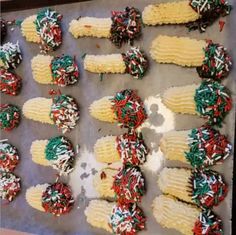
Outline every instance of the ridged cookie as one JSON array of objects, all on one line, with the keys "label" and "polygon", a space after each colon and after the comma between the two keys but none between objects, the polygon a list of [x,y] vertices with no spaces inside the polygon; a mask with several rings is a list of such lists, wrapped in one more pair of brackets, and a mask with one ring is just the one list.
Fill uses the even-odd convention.
[{"label": "ridged cookie", "polygon": [[160,195],[154,199],[152,206],[153,210],[153,214],[157,222],[161,224],[163,227],[167,228],[171,228],[175,229],[183,234],[188,235],[193,234],[193,229],[198,218],[200,214],[201,210],[189,204],[188,204],[178,201],[172,197],[163,195]]},{"label": "ridged cookie", "polygon": [[43,212],[45,211],[43,207],[42,206],[42,195],[43,193],[49,185],[50,184],[41,184],[43,185],[38,184],[38,185],[30,187],[26,192],[26,200],[29,205],[34,208],[38,210]]},{"label": "ridged cookie", "polygon": [[143,12],[142,13],[142,17],[144,24],[151,25],[173,24],[181,24],[189,22],[195,21],[200,18],[200,15],[195,11],[193,9],[189,4],[189,0],[187,0],[183,1],[171,2],[156,4],[157,5],[149,5],[145,7]]},{"label": "ridged cookie", "polygon": [[116,136],[106,136],[97,140],[94,147],[94,153],[97,161],[107,163],[111,163],[116,162],[120,160],[120,156],[118,150],[117,152],[116,143]]},{"label": "ridged cookie", "polygon": [[54,124],[53,120],[50,118],[50,114],[52,103],[52,99],[42,98],[44,97],[37,97],[39,98],[34,98],[29,100],[24,103],[23,108],[23,113],[26,118],[31,119],[35,121],[38,121],[43,123]]},{"label": "ridged cookie", "polygon": [[40,54],[36,56],[31,60],[31,66],[34,80],[39,83],[44,84],[54,84],[52,76],[52,74],[50,66],[53,59],[53,57],[48,55],[42,55]]},{"label": "ridged cookie", "polygon": [[30,150],[32,157],[33,162],[34,162],[41,165],[48,166],[50,165],[50,163],[46,158],[45,150],[48,143],[48,140],[35,140],[34,142],[33,140]]},{"label": "ridged cookie", "polygon": [[107,96],[95,101],[91,104],[89,108],[89,113],[90,111],[91,116],[101,121],[111,122],[112,123],[116,122],[116,116],[113,110],[112,109],[112,104],[111,99],[114,97],[112,96]]},{"label": "ridged cookie", "polygon": [[160,63],[172,63],[183,66],[194,67],[201,66],[203,63],[205,56],[204,50],[207,46],[207,42],[203,40],[189,39],[191,38],[185,37],[175,37],[159,35],[154,41],[153,40],[150,50],[151,57],[157,62]]},{"label": "ridged cookie", "polygon": [[111,233],[112,233],[112,230],[110,226],[109,225],[109,220],[112,214],[112,209],[115,204],[115,203],[108,202],[104,200],[91,200],[89,203],[88,207],[85,209],[85,213],[86,217],[88,223],[94,227],[99,228],[101,228]]},{"label": "ridged cookie", "polygon": [[80,17],[79,19],[70,21],[69,32],[76,38],[82,37],[86,36],[102,38],[108,38],[110,37],[110,33],[112,22],[113,21],[109,18],[105,18],[87,17]]},{"label": "ridged cookie", "polygon": [[188,144],[188,136],[191,131],[169,131],[171,132],[164,133],[163,136],[160,141],[160,148],[164,155],[166,159],[171,160],[175,160],[180,161],[184,163],[188,163],[187,159],[186,158],[185,153],[189,151],[190,148]]},{"label": "ridged cookie", "polygon": [[113,54],[109,55],[86,55],[84,61],[84,67],[87,71],[95,73],[125,73],[126,68],[125,63],[121,54]]},{"label": "ridged cookie", "polygon": [[33,15],[26,18],[25,19],[21,24],[21,30],[22,34],[26,39],[27,41],[31,42],[40,43],[40,38],[37,32],[35,22],[37,16],[35,15]]},{"label": "ridged cookie", "polygon": [[118,170],[116,169],[108,168],[104,168],[94,176],[93,184],[95,189],[98,193],[100,197],[108,197],[113,198],[115,195],[114,191],[112,188],[113,183],[114,181],[114,177],[118,172]]}]

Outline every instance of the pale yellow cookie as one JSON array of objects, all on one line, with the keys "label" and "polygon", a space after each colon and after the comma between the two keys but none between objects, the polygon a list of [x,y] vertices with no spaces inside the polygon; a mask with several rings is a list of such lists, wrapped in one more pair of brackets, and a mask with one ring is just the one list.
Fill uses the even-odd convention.
[{"label": "pale yellow cookie", "polygon": [[109,18],[105,18],[87,17],[81,17],[77,20],[72,20],[70,23],[69,28],[69,32],[76,38],[87,36],[89,37],[106,38],[110,38],[110,33],[112,22],[113,21]]},{"label": "pale yellow cookie", "polygon": [[126,67],[121,54],[111,54],[109,55],[86,55],[84,59],[84,69],[90,72],[95,73],[125,73]]},{"label": "pale yellow cookie", "polygon": [[201,40],[191,39],[187,37],[164,36],[159,36],[152,42],[150,50],[151,57],[158,63],[171,63],[183,66],[193,67],[201,66],[204,60],[205,56],[204,48],[208,47],[207,46],[207,42],[205,40]]},{"label": "pale yellow cookie", "polygon": [[112,213],[112,209],[115,204],[115,203],[108,202],[104,200],[94,200],[90,201],[88,206],[85,210],[85,215],[88,223],[94,227],[103,229],[111,233],[112,233],[112,230],[108,223]]},{"label": "pale yellow cookie", "polygon": [[189,152],[190,148],[188,144],[188,135],[190,134],[191,130],[187,130],[189,131],[171,131],[163,134],[163,135],[160,141],[160,148],[166,159],[171,160],[175,160],[180,161],[184,163],[189,163],[186,158],[185,156],[185,152]]},{"label": "pale yellow cookie", "polygon": [[98,193],[100,197],[109,197],[113,198],[115,195],[114,191],[115,190],[111,189],[114,181],[114,177],[118,172],[118,170],[116,169],[108,168],[104,168],[94,176],[93,184],[95,189]]},{"label": "pale yellow cookie", "polygon": [[157,222],[161,224],[163,227],[167,228],[171,228],[175,229],[183,234],[188,235],[193,234],[192,229],[193,229],[198,218],[201,212],[201,210],[189,204],[178,201],[172,197],[163,195],[160,195],[154,199],[152,206],[153,210],[153,214]]},{"label": "pale yellow cookie", "polygon": [[27,41],[31,42],[40,43],[40,38],[37,32],[35,22],[37,16],[35,15],[33,15],[26,18],[25,19],[21,24],[21,30],[22,34],[26,39]]},{"label": "pale yellow cookie", "polygon": [[94,152],[96,159],[98,162],[111,163],[115,162],[120,161],[120,156],[118,151],[116,147],[117,143],[116,142],[116,136],[106,136],[97,140],[97,141],[94,146]]},{"label": "pale yellow cookie", "polygon": [[45,150],[48,143],[48,140],[35,140],[34,142],[33,140],[30,150],[30,154],[31,152],[33,162],[36,162],[34,163],[42,165],[46,166],[50,166],[51,165],[49,161],[46,159]]},{"label": "pale yellow cookie", "polygon": [[34,80],[39,83],[44,84],[54,84],[53,81],[51,69],[50,67],[53,57],[48,55],[42,55],[40,54],[32,58],[31,62],[31,66]]},{"label": "pale yellow cookie", "polygon": [[40,211],[44,211],[44,208],[42,206],[42,195],[43,193],[49,185],[47,184],[41,184],[43,185],[37,184],[39,185],[33,186],[31,187],[26,190],[26,195],[25,195],[27,203],[32,207]]},{"label": "pale yellow cookie", "polygon": [[190,181],[192,173],[191,170],[190,170],[183,168],[165,168],[160,172],[157,183],[160,189],[164,194],[169,194],[178,198],[184,201],[192,203],[192,199],[190,191],[192,187],[192,185]]},{"label": "pale yellow cookie", "polygon": [[199,86],[199,84],[194,84],[190,85],[177,87],[172,87],[166,90],[163,95],[162,97],[162,101],[166,106],[168,108],[172,111],[178,113],[189,114],[198,115],[198,113],[196,110],[196,104],[194,98],[196,90]]},{"label": "pale yellow cookie", "polygon": [[112,96],[107,96],[95,101],[90,105],[89,110],[91,116],[101,121],[111,122],[112,123],[116,122],[116,116],[112,109],[112,104],[111,99],[114,97]]},{"label": "pale yellow cookie", "polygon": [[32,120],[41,122],[43,123],[54,124],[53,120],[50,117],[50,112],[52,104],[52,99],[49,99],[41,97],[37,97],[29,100],[24,103],[23,108],[22,110],[25,117]]},{"label": "pale yellow cookie", "polygon": [[154,5],[149,5],[145,7],[143,12],[142,15],[143,23],[148,25],[152,25],[173,24],[179,24],[191,22],[195,21],[200,18],[200,15],[195,11],[193,9],[189,4],[189,0],[183,0],[185,1],[181,1],[162,3]]}]

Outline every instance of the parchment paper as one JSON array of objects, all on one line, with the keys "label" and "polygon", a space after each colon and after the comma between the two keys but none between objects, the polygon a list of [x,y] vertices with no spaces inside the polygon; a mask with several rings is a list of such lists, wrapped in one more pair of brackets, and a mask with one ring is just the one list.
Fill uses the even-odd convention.
[{"label": "parchment paper", "polygon": [[[107,95],[111,95],[120,90],[126,88],[137,89],[139,94],[145,101],[150,117],[142,129],[146,143],[151,149],[151,155],[146,165],[143,169],[147,185],[147,192],[142,201],[141,205],[147,217],[146,231],[140,232],[140,234],[161,235],[175,235],[180,234],[174,230],[162,228],[155,220],[152,214],[151,204],[153,200],[160,192],[156,184],[158,172],[165,166],[184,166],[176,162],[166,162],[158,149],[159,141],[163,132],[173,129],[181,130],[198,127],[204,123],[203,119],[188,115],[175,115],[161,104],[160,96],[167,87],[185,85],[200,82],[195,68],[182,68],[178,66],[157,64],[150,57],[149,50],[152,40],[160,34],[183,36],[201,39],[209,38],[226,46],[236,62],[235,55],[236,37],[235,32],[236,12],[232,11],[231,15],[225,18],[226,24],[222,33],[219,32],[218,22],[208,29],[206,33],[201,34],[197,31],[189,33],[184,26],[176,25],[153,27],[144,27],[141,41],[136,41],[135,45],[140,47],[147,53],[150,60],[150,68],[143,80],[134,80],[128,75],[106,75],[101,83],[98,75],[84,71],[81,57],[84,53],[93,54],[106,54],[126,51],[130,46],[124,46],[119,50],[107,39],[81,38],[76,40],[68,31],[68,26],[70,21],[80,16],[110,17],[110,10],[121,10],[128,6],[134,6],[142,10],[147,4],[162,2],[157,0],[138,0],[134,1],[122,0],[117,1],[98,0],[94,1],[56,6],[51,7],[64,15],[62,23],[63,31],[63,45],[53,55],[67,54],[76,55],[80,70],[80,82],[76,85],[60,89],[62,92],[74,96],[80,105],[81,117],[78,125],[72,132],[66,135],[75,145],[80,144],[81,152],[78,157],[75,170],[65,181],[71,185],[76,199],[74,209],[67,215],[58,218],[48,214],[40,212],[30,207],[25,201],[25,192],[28,187],[41,183],[54,182],[56,171],[49,167],[44,167],[33,163],[31,159],[30,148],[32,141],[39,139],[46,139],[61,134],[54,126],[46,125],[22,118],[22,122],[18,128],[9,133],[2,133],[1,139],[6,138],[19,149],[21,156],[21,162],[14,172],[22,178],[22,192],[11,204],[1,206],[1,227],[14,229],[41,235],[61,234],[105,235],[105,231],[93,228],[87,223],[84,214],[84,210],[88,203],[90,197],[96,197],[92,184],[93,174],[103,166],[95,162],[93,154],[93,146],[97,139],[105,135],[117,135],[125,131],[113,124],[108,124],[95,120],[89,115],[88,106],[95,100]],[[33,79],[30,63],[32,57],[39,53],[39,48],[37,44],[26,42],[17,27],[13,31],[9,30],[7,40],[13,42],[19,41],[23,54],[23,63],[15,70],[23,79],[23,88],[21,94],[16,97],[1,95],[1,103],[11,103],[22,107],[23,103],[31,98],[40,96],[49,97],[48,92],[50,88],[57,88],[57,86],[38,85]],[[229,192],[227,198],[214,211],[220,215],[224,223],[225,235],[231,235],[231,213],[233,158],[233,153],[222,166],[215,167],[218,171],[223,173],[229,186]],[[235,118],[233,109],[227,117],[221,131],[226,134],[233,144]],[[36,13],[39,9],[32,9],[19,12],[3,13],[2,17],[8,20],[16,19],[23,19],[28,16]],[[236,73],[235,68],[224,82],[235,94],[235,77]]]}]

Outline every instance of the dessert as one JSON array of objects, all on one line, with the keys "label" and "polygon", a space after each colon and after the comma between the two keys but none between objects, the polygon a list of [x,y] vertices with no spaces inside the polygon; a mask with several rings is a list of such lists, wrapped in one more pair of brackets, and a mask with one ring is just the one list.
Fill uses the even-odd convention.
[{"label": "dessert", "polygon": [[201,168],[212,166],[221,163],[231,154],[232,146],[225,135],[221,135],[219,131],[207,125],[204,126],[184,131],[171,131],[163,134],[160,143],[160,148],[163,153],[168,160],[177,160],[186,163],[191,164],[192,167]]},{"label": "dessert", "polygon": [[53,124],[57,126],[63,133],[67,132],[73,129],[76,125],[79,118],[79,108],[77,103],[75,99],[68,95],[62,94],[51,99],[40,97],[31,99],[25,102],[23,106],[23,113],[26,118],[30,119],[44,123]]},{"label": "dessert", "polygon": [[151,25],[176,24],[185,24],[190,30],[194,30],[198,29],[200,32],[204,32],[208,26],[212,24],[221,16],[225,16],[230,14],[232,7],[227,1],[207,0],[184,0],[180,1],[156,4],[152,4],[145,7],[143,12],[142,17],[144,24]]},{"label": "dessert", "polygon": [[191,170],[183,168],[164,168],[161,172],[158,179],[158,185],[161,191],[165,194],[169,194],[177,198],[187,202],[196,204],[204,208],[210,208],[219,204],[226,197],[228,190],[228,186],[224,181],[222,176],[217,172],[209,169],[201,170]]},{"label": "dessert", "polygon": [[21,189],[20,178],[15,175],[11,172],[8,172],[0,171],[0,197],[2,200],[6,200],[9,202],[13,201],[15,198],[19,193]]},{"label": "dessert", "polygon": [[187,114],[198,115],[206,119],[208,124],[221,126],[221,124],[225,117],[232,108],[232,101],[231,96],[229,91],[226,87],[222,85],[217,82],[213,82],[209,80],[203,80],[201,84],[195,84],[179,87],[173,87],[166,90],[163,95],[162,101],[168,108],[174,112],[178,113]]},{"label": "dessert", "polygon": [[0,171],[3,172],[13,172],[18,163],[19,163],[20,159],[18,152],[15,146],[11,145],[9,142],[5,141],[1,141],[0,144]]},{"label": "dessert", "polygon": [[118,122],[119,126],[127,128],[132,128],[136,129],[139,126],[146,120],[147,116],[143,103],[140,97],[136,93],[136,91],[130,89],[126,89],[119,92],[117,92],[115,96],[107,96],[95,101],[90,105],[89,109],[91,116],[99,120],[113,123]]},{"label": "dessert", "polygon": [[116,234],[122,234],[122,235],[126,234],[133,235],[145,228],[145,223],[146,219],[141,209],[135,204],[131,204],[127,205],[117,204],[103,200],[91,200],[89,204],[85,211],[86,218],[88,223],[97,228],[101,228],[111,233]]},{"label": "dessert", "polygon": [[74,58],[73,58],[69,55],[65,55],[54,57],[47,55],[42,55],[40,54],[36,56],[31,60],[31,66],[34,80],[39,83],[44,84],[56,84],[59,86],[63,87],[69,85],[75,84],[78,80],[79,76],[79,70]]},{"label": "dessert", "polygon": [[141,165],[141,164],[145,163],[147,154],[148,154],[148,149],[144,142],[143,138],[141,133],[133,131],[129,132],[122,135],[116,136],[106,136],[99,139],[97,141],[95,144],[94,149],[95,156],[97,161],[101,162],[110,163],[116,162],[121,160],[123,164]]},{"label": "dessert", "polygon": [[175,229],[185,235],[189,235],[192,234],[196,235],[211,234],[223,234],[223,223],[221,219],[210,210],[202,210],[190,204],[178,201],[178,200],[170,196],[160,195],[154,199],[152,206],[153,208],[153,214],[157,222],[161,224],[162,227]]},{"label": "dessert", "polygon": [[89,72],[102,74],[107,73],[119,73],[123,74],[126,73],[130,74],[133,78],[139,79],[143,78],[148,68],[148,60],[145,54],[139,49],[135,47],[133,47],[125,53],[120,54],[98,55],[85,55],[84,62],[84,66],[85,70],[89,71]]},{"label": "dessert", "polygon": [[21,79],[18,75],[13,72],[9,70],[4,68],[5,67],[0,67],[0,91],[5,94],[13,96],[15,96],[19,94],[22,85],[22,81]]},{"label": "dessert", "polygon": [[73,207],[74,203],[72,192],[69,186],[65,184],[60,182],[55,182],[57,183],[49,184],[45,184],[33,186],[26,190],[26,200],[29,205],[35,209],[39,210],[40,211],[50,213],[56,216],[60,216],[69,213]]},{"label": "dessert", "polygon": [[3,104],[1,105],[0,106],[0,127],[1,129],[6,131],[10,131],[18,126],[20,122],[20,110],[17,106],[10,104]]},{"label": "dessert", "polygon": [[51,166],[61,174],[65,174],[66,175],[73,171],[74,167],[75,158],[75,154],[73,146],[69,139],[63,136],[57,136],[59,137],[54,137],[47,140],[36,140],[32,143],[30,151],[32,156],[32,159],[35,163],[46,166]]},{"label": "dessert", "polygon": [[10,42],[6,43],[1,46],[0,47],[0,66],[5,68],[8,69],[14,69],[21,63],[22,59],[22,57],[21,52],[18,41],[16,44]]},{"label": "dessert", "polygon": [[191,39],[187,37],[181,37],[165,36],[161,35],[153,40],[150,50],[151,57],[158,63],[171,63],[176,64],[182,66],[193,67],[197,67],[196,69],[198,73],[201,78],[210,78],[219,81],[228,76],[232,66],[232,60],[228,53],[226,48],[219,44],[214,43],[210,40],[201,40]]},{"label": "dessert", "polygon": [[62,15],[61,15],[55,11],[50,9],[51,8],[47,8],[40,10],[37,14],[27,17],[21,24],[21,28],[22,34],[26,39],[27,41],[31,42],[40,43],[41,45],[40,47],[43,52],[47,52],[55,50],[61,45],[62,41],[62,32],[60,24],[61,18],[62,20]]},{"label": "dessert", "polygon": [[86,36],[88,37],[109,38],[116,46],[120,48],[122,44],[127,42],[131,45],[133,45],[134,40],[141,36],[142,23],[141,18],[141,14],[137,8],[131,7],[126,7],[124,11],[111,11],[111,18],[84,17],[80,17],[76,20],[71,20],[69,30],[74,37],[77,38]]}]

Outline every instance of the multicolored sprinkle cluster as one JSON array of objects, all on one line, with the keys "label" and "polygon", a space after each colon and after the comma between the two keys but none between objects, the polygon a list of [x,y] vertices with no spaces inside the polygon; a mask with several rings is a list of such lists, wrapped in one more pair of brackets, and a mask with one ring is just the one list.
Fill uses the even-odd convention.
[{"label": "multicolored sprinkle cluster", "polygon": [[205,169],[207,170],[196,170],[192,171],[192,176],[191,180],[192,188],[192,200],[199,206],[201,206],[205,208],[216,206],[226,197],[228,191],[228,187],[224,181],[221,175],[218,173],[209,169]]},{"label": "multicolored sprinkle cluster", "polygon": [[229,73],[232,66],[232,60],[228,53],[226,48],[219,44],[215,44],[211,41],[208,41],[208,46],[204,49],[205,53],[205,57],[202,66],[198,67],[197,66],[197,71],[200,77],[205,78],[211,78],[215,80],[219,80],[219,81],[228,76]]},{"label": "multicolored sprinkle cluster", "polygon": [[1,92],[9,95],[14,96],[18,95],[22,85],[22,82],[20,77],[14,73],[9,71],[3,67],[0,67],[0,90]]},{"label": "multicolored sprinkle cluster", "polygon": [[229,3],[225,0],[191,0],[190,2],[190,6],[197,12],[202,16],[199,19],[194,22],[187,23],[186,25],[189,29],[190,30],[194,30],[198,29],[201,32],[205,32],[206,28],[211,25],[221,16],[225,16],[229,14],[232,8],[232,6],[228,4]]},{"label": "multicolored sprinkle cluster", "polygon": [[112,22],[111,31],[110,29],[111,35],[110,39],[117,47],[121,48],[122,44],[128,42],[132,45],[133,45],[133,41],[141,36],[142,23],[141,20],[141,14],[138,9],[137,9],[133,7],[126,7],[124,11],[112,11],[112,15],[111,20],[112,18]]},{"label": "multicolored sprinkle cluster", "polygon": [[78,80],[79,76],[79,70],[77,65],[75,61],[71,56],[67,55],[62,55],[64,56],[59,56],[54,58],[51,63],[50,67],[51,67],[53,82],[63,87],[64,86],[75,84]]},{"label": "multicolored sprinkle cluster", "polygon": [[198,220],[197,220],[193,229],[193,234],[196,235],[204,235],[222,235],[224,234],[223,229],[223,224],[221,219],[217,216],[210,210],[203,210],[200,214]]},{"label": "multicolored sprinkle cluster", "polygon": [[1,105],[0,106],[0,128],[6,131],[10,131],[14,128],[18,126],[20,122],[20,110],[17,106],[9,104],[3,104]]},{"label": "multicolored sprinkle cluster", "polygon": [[19,156],[18,152],[15,146],[12,145],[7,142],[0,142],[0,171],[11,172],[13,172],[16,166],[19,162],[20,159]]},{"label": "multicolored sprinkle cluster", "polygon": [[208,124],[214,124],[220,126],[223,120],[232,107],[232,99],[231,99],[229,90],[224,86],[216,82],[208,80],[204,80],[196,91],[194,98],[194,99],[196,103],[196,111],[202,116],[208,119]]},{"label": "multicolored sprinkle cluster", "polygon": [[123,127],[128,128],[135,129],[139,126],[146,120],[147,116],[144,106],[144,105],[141,99],[136,93],[135,91],[130,89],[126,89],[119,92],[114,96],[111,101],[113,110],[117,117],[117,120],[120,126]]},{"label": "multicolored sprinkle cluster", "polygon": [[46,146],[45,151],[46,158],[52,165],[52,167],[60,172],[60,174],[69,174],[74,168],[75,153],[73,147],[72,143],[67,138],[62,136],[58,136],[50,139],[49,140]]},{"label": "multicolored sprinkle cluster", "polygon": [[68,213],[72,208],[74,204],[74,201],[72,193],[70,187],[65,184],[57,182],[48,186],[42,195],[42,207],[44,208],[45,212],[48,212],[56,216],[60,216],[60,215]]},{"label": "multicolored sprinkle cluster", "polygon": [[53,103],[51,107],[50,117],[58,127],[64,133],[71,130],[75,127],[77,122],[79,119],[79,109],[78,104],[77,104],[75,99],[70,96],[62,94],[63,95],[59,95],[54,98],[53,99]]},{"label": "multicolored sprinkle cluster", "polygon": [[20,191],[21,189],[20,180],[21,179],[12,173],[10,172],[1,172],[0,170],[0,198],[4,200],[6,200],[10,202],[15,198]]},{"label": "multicolored sprinkle cluster", "polygon": [[144,142],[143,138],[141,133],[138,133],[134,131],[130,131],[130,132],[116,137],[116,147],[120,155],[123,164],[140,165],[146,162],[146,157],[148,153],[148,149]]},{"label": "multicolored sprinkle cluster", "polygon": [[3,66],[8,69],[9,68],[14,69],[21,63],[22,59],[22,57],[18,42],[15,44],[14,44],[10,42],[6,43],[2,46],[0,46],[0,62],[2,62],[2,66]]},{"label": "multicolored sprinkle cluster", "polygon": [[146,219],[141,209],[135,204],[123,205],[119,204],[114,206],[112,210],[112,214],[109,221],[109,224],[112,229],[114,234],[127,235],[134,235],[139,231],[143,230],[145,226]]},{"label": "multicolored sprinkle cluster", "polygon": [[190,163],[194,167],[198,167],[196,168],[211,166],[217,163],[223,162],[230,154],[232,149],[232,146],[225,136],[220,134],[220,132],[216,130],[209,126],[206,125],[199,128],[192,129],[188,139],[188,144],[190,148],[188,152],[186,152],[186,158]]},{"label": "multicolored sprinkle cluster", "polygon": [[148,60],[145,54],[139,48],[133,47],[125,53],[122,53],[122,55],[124,62],[126,66],[126,73],[128,73],[137,79],[142,79],[145,74],[147,70],[149,65]]},{"label": "multicolored sprinkle cluster", "polygon": [[0,17],[0,21],[1,35],[0,33],[1,45],[4,40],[6,36],[7,32],[7,25],[5,20],[1,18]]},{"label": "multicolored sprinkle cluster", "polygon": [[41,44],[42,45],[41,50],[44,52],[46,52],[54,50],[58,47],[59,47],[62,42],[62,31],[60,27],[60,22],[62,18],[62,15],[48,8],[41,10],[37,15],[37,17],[35,23],[37,32],[40,38]]},{"label": "multicolored sprinkle cluster", "polygon": [[141,197],[144,195],[145,191],[144,178],[141,172],[139,167],[135,166],[130,166],[126,165],[114,176],[114,180],[112,188],[114,191],[116,195],[117,201],[122,204],[134,203],[139,202],[141,201]]}]

